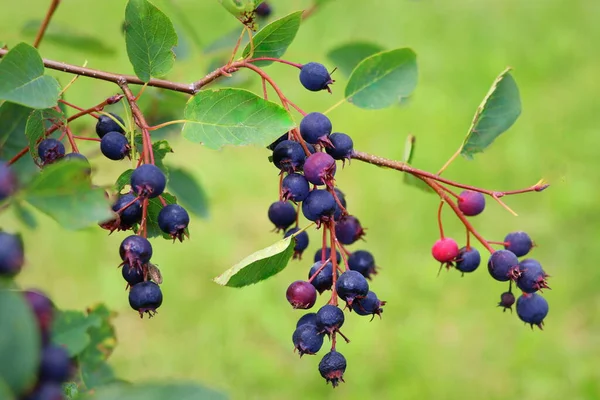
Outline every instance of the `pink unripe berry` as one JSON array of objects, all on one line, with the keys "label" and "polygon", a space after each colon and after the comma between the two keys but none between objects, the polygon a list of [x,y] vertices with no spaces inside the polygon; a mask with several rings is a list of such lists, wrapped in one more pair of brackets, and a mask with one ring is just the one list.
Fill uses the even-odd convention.
[{"label": "pink unripe berry", "polygon": [[314,286],[310,283],[306,281],[294,281],[288,288],[286,292],[286,297],[288,301],[294,309],[308,309],[312,307],[315,303],[317,298],[317,292]]},{"label": "pink unripe berry", "polygon": [[435,259],[440,262],[445,263],[455,260],[459,253],[459,248],[455,240],[448,238],[443,238],[437,241],[436,241],[432,248],[432,254]]},{"label": "pink unripe berry", "polygon": [[485,205],[485,197],[482,193],[469,190],[465,190],[459,195],[458,202],[458,206],[465,216],[475,216],[479,214],[484,211]]}]

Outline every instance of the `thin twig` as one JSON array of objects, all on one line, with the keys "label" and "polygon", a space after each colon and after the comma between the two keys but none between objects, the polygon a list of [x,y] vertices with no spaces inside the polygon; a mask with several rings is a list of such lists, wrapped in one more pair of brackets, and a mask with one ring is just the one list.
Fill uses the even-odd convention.
[{"label": "thin twig", "polygon": [[46,31],[48,25],[53,15],[60,3],[60,0],[52,0],[52,1],[44,19],[38,31],[32,47],[38,48],[41,42]]},{"label": "thin twig", "polygon": [[136,97],[131,90],[126,82],[123,80],[117,83],[122,90],[129,104],[136,123],[142,132],[143,147],[144,151],[143,152],[144,162],[154,164],[154,156],[152,148],[152,144],[147,122],[144,117],[136,102]]}]

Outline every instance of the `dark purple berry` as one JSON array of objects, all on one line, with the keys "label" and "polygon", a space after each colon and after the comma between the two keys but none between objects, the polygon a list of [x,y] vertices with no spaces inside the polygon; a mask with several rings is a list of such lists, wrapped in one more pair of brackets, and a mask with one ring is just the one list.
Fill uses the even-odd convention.
[{"label": "dark purple berry", "polygon": [[298,320],[296,327],[297,328],[303,325],[307,324],[316,326],[316,313],[308,313],[304,315]]},{"label": "dark purple berry", "polygon": [[346,369],[346,360],[342,354],[334,350],[332,350],[323,357],[319,364],[319,371],[322,377],[325,378],[327,383],[331,382],[332,386],[335,387],[338,385],[340,381],[344,383],[343,375]]},{"label": "dark purple berry", "polygon": [[151,317],[156,313],[156,309],[160,307],[163,300],[163,296],[160,287],[155,283],[151,281],[145,281],[132,286],[129,293],[129,304],[134,310],[138,311],[141,318],[145,312]]},{"label": "dark purple berry", "polygon": [[291,224],[295,223],[297,214],[296,209],[292,204],[286,201],[278,201],[271,204],[268,210],[268,215],[269,219],[275,226],[277,231],[287,229]]},{"label": "dark purple berry", "polygon": [[313,112],[306,115],[301,121],[299,128],[302,136],[306,142],[313,144],[330,144],[329,137],[332,130],[332,125],[330,120],[323,114],[317,112]]},{"label": "dark purple berry", "polygon": [[17,179],[11,168],[5,163],[0,162],[0,202],[10,196],[16,191],[17,187]]},{"label": "dark purple berry", "polygon": [[[301,259],[302,254],[309,244],[309,237],[306,231],[302,231],[294,237],[295,243],[294,254],[293,258]],[[284,238],[290,236],[294,234],[300,230],[299,228],[291,228],[285,233]]]},{"label": "dark purple berry", "polygon": [[376,274],[376,266],[375,261],[373,256],[370,252],[363,250],[359,250],[353,252],[348,259],[348,265],[350,270],[356,271],[360,273],[366,278],[371,278],[371,275]]},{"label": "dark purple berry", "polygon": [[55,307],[50,299],[39,291],[28,290],[23,292],[23,295],[36,317],[37,323],[44,343],[47,343],[50,338],[51,329],[54,318],[54,313]]},{"label": "dark purple berry", "polygon": [[49,382],[62,383],[67,381],[71,376],[73,367],[66,349],[62,347],[54,345],[49,345],[43,349],[41,356],[39,375],[39,381],[44,382]]},{"label": "dark purple berry", "polygon": [[174,239],[183,240],[183,237],[186,233],[186,229],[190,221],[190,218],[186,210],[181,206],[177,204],[170,204],[163,207],[159,213],[158,218],[158,224],[161,230],[169,235]]},{"label": "dark purple berry", "polygon": [[325,89],[330,91],[329,86],[327,86],[334,82],[331,77],[325,66],[319,63],[314,62],[310,62],[301,67],[299,78],[302,85],[307,89],[311,91],[319,91]]},{"label": "dark purple berry", "polygon": [[125,280],[128,284],[128,287],[131,287],[135,285],[144,281],[143,272],[138,268],[131,267],[129,264],[125,263],[122,267],[122,275]]},{"label": "dark purple berry", "polygon": [[460,193],[458,200],[458,206],[465,216],[475,216],[479,214],[484,210],[485,206],[485,197],[482,193],[469,190],[465,190]]},{"label": "dark purple berry", "polygon": [[338,307],[330,304],[326,304],[318,310],[316,320],[316,326],[320,334],[321,333],[325,333],[329,335],[339,330],[343,324],[345,319],[343,311]]},{"label": "dark purple berry", "polygon": [[336,237],[342,244],[346,245],[350,245],[363,237],[365,233],[358,219],[353,216],[348,215],[343,217],[336,223],[335,228]]},{"label": "dark purple berry", "polygon": [[257,16],[266,18],[267,17],[271,15],[272,11],[272,8],[266,1],[259,4],[254,11],[255,12]]},{"label": "dark purple berry", "polygon": [[20,272],[24,262],[23,242],[20,235],[15,235],[0,231],[0,276],[6,276],[10,277],[14,276]]},{"label": "dark purple berry", "polygon": [[324,335],[318,332],[316,325],[308,324],[299,325],[294,332],[292,338],[295,349],[298,351],[301,357],[305,354],[313,355],[319,351],[323,345]]},{"label": "dark purple berry", "polygon": [[105,135],[101,138],[100,148],[103,155],[112,160],[121,160],[130,154],[131,147],[130,147],[128,139],[122,134],[118,132],[110,132]]},{"label": "dark purple berry", "polygon": [[152,164],[143,164],[134,170],[131,176],[130,183],[133,191],[140,196],[152,198],[160,196],[164,191],[166,184],[166,178],[163,172],[159,168]]},{"label": "dark purple berry", "polygon": [[480,264],[481,260],[480,254],[476,248],[470,247],[464,247],[459,250],[456,262],[456,269],[464,273],[468,273],[472,272],[476,270]]},{"label": "dark purple berry", "polygon": [[[331,248],[326,246],[323,259],[323,250],[322,248],[317,250],[314,256],[314,262],[323,261],[329,259],[331,255]],[[336,257],[338,264],[341,262],[341,256],[340,252],[336,250]]]},{"label": "dark purple berry", "polygon": [[295,171],[302,170],[306,156],[305,152],[300,143],[290,140],[284,140],[277,145],[273,151],[273,162],[276,167],[283,171],[290,173]]},{"label": "dark purple berry", "polygon": [[519,264],[519,275],[516,281],[518,287],[525,293],[532,293],[544,288],[549,288],[546,279],[548,276],[542,268],[541,264],[537,260],[531,259],[524,259]]},{"label": "dark purple berry", "polygon": [[318,152],[309,156],[306,160],[304,166],[304,175],[309,182],[315,185],[324,185],[332,182],[336,171],[336,164],[334,159],[326,153]]},{"label": "dark purple berry", "polygon": [[534,324],[535,325],[542,329],[544,320],[548,313],[549,309],[547,301],[541,296],[536,293],[529,294],[523,294],[517,299],[516,306],[517,314],[522,321],[531,325],[532,329]]},{"label": "dark purple berry", "polygon": [[129,229],[133,225],[141,221],[142,213],[142,205],[139,200],[135,200],[138,196],[131,194],[126,194],[120,196],[115,202],[112,207],[112,210],[116,212],[127,206],[120,214],[120,228],[123,230]]},{"label": "dark purple berry", "polygon": [[458,245],[454,239],[450,238],[442,238],[435,242],[434,246],[432,248],[432,254],[434,258],[438,261],[442,263],[448,263],[454,261],[458,255],[459,251]]},{"label": "dark purple berry", "polygon": [[518,260],[514,253],[507,250],[498,250],[492,254],[488,262],[488,271],[493,278],[499,281],[506,281],[510,280],[515,271],[518,271]]},{"label": "dark purple berry", "polygon": [[290,135],[289,132],[286,132],[278,138],[273,142],[267,146],[267,149],[273,151],[277,145],[283,141],[288,139]]},{"label": "dark purple berry", "polygon": [[352,155],[353,151],[353,142],[349,135],[342,133],[335,132],[328,137],[332,144],[332,147],[326,147],[326,152],[330,155],[337,160],[341,160],[350,159]]},{"label": "dark purple berry", "polygon": [[63,162],[70,161],[77,161],[82,163],[86,166],[85,170],[85,174],[89,176],[92,172],[91,165],[88,160],[83,154],[79,153],[72,152],[65,155],[61,161]]},{"label": "dark purple berry", "polygon": [[376,315],[380,316],[383,311],[382,307],[387,303],[384,301],[380,301],[375,293],[371,291],[369,291],[366,297],[356,300],[352,305],[352,309],[359,315],[363,316],[367,316],[371,315],[373,317]]},{"label": "dark purple berry", "polygon": [[309,309],[315,304],[317,296],[317,292],[313,285],[306,281],[294,281],[288,288],[286,292],[286,297],[288,301],[294,309]]},{"label": "dark purple berry", "polygon": [[335,211],[336,203],[331,193],[325,190],[318,189],[312,190],[302,204],[302,211],[304,216],[311,221],[325,222],[330,220]]},{"label": "dark purple berry", "polygon": [[140,268],[151,260],[152,252],[152,247],[149,241],[144,237],[137,235],[131,235],[124,239],[121,244],[119,249],[119,253],[124,264],[128,264],[135,268]]},{"label": "dark purple berry", "polygon": [[503,307],[503,312],[505,312],[507,308],[508,309],[512,312],[512,306],[515,302],[515,297],[512,292],[505,292],[501,294],[501,298],[499,303],[498,304],[499,307]]},{"label": "dark purple berry", "polygon": [[339,296],[342,299],[351,307],[354,301],[366,297],[369,291],[369,285],[365,277],[360,272],[349,270],[341,274],[336,283],[336,289]]},{"label": "dark purple berry", "polygon": [[533,247],[533,243],[531,239],[527,233],[520,231],[510,233],[505,237],[504,242],[504,248],[514,253],[518,257],[526,256]]},{"label": "dark purple berry", "polygon": [[282,181],[282,194],[284,200],[291,200],[295,202],[300,202],[305,200],[309,193],[310,189],[309,184],[307,180],[303,175],[296,173],[289,173]]},{"label": "dark purple berry", "polygon": [[65,156],[65,147],[58,139],[49,138],[41,141],[38,146],[38,155],[44,165],[50,164],[61,158]]},{"label": "dark purple berry", "polygon": [[[333,266],[331,262],[328,262],[323,268],[311,281],[311,283],[320,294],[327,290],[331,289],[333,282]],[[309,280],[317,272],[322,265],[323,261],[318,261],[313,264],[310,270],[308,276]]]},{"label": "dark purple berry", "polygon": [[35,390],[24,397],[23,396],[23,400],[66,400],[61,384],[54,382],[44,382],[35,388]]},{"label": "dark purple berry", "polygon": [[[109,117],[105,115],[100,115],[97,122],[96,127],[96,131],[97,135],[101,138],[110,132],[119,132],[123,135],[124,131],[119,124],[117,124],[114,120]],[[109,113],[114,117],[124,126],[124,122],[117,114]]]}]

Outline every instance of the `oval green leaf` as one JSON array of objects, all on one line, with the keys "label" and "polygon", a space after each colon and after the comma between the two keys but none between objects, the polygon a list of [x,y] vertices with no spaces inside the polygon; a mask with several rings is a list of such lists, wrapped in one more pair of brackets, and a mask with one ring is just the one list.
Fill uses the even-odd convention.
[{"label": "oval green leaf", "polygon": [[[300,26],[302,19],[302,11],[298,11],[274,21],[263,28],[253,37],[252,43],[247,44],[243,52],[243,56],[255,58],[264,57],[280,58],[285,52],[294,39]],[[267,66],[274,61],[258,61],[253,64],[260,66]],[[251,54],[253,48],[253,53]]]},{"label": "oval green leaf", "polygon": [[468,133],[463,143],[461,153],[464,156],[468,159],[472,159],[475,153],[483,152],[498,136],[507,130],[515,123],[521,112],[521,103],[519,90],[515,81],[510,72],[511,68],[507,68],[497,77],[476,112]]},{"label": "oval green leaf", "polygon": [[[162,203],[158,197],[149,199],[148,203],[147,212],[148,213],[146,229],[148,238],[162,237],[168,240],[173,240],[169,234],[163,232],[160,228],[158,224],[158,216],[163,207]],[[167,192],[163,192],[161,196],[165,201],[167,205],[177,203],[177,198]]]},{"label": "oval green leaf", "polygon": [[345,97],[351,103],[361,108],[370,109],[379,109],[388,107],[397,103],[411,94],[416,87],[418,78],[416,58],[416,54],[410,48],[403,48],[374,54],[360,62],[353,71],[345,89]]},{"label": "oval green leaf", "polygon": [[65,311],[60,311],[55,318],[52,329],[52,343],[65,347],[72,358],[82,353],[91,342],[90,334],[87,331],[92,327],[99,327],[103,321],[96,315],[87,315],[82,312],[69,310]]},{"label": "oval green leaf", "polygon": [[56,79],[50,76],[44,76],[44,64],[37,50],[31,46],[25,43],[19,43],[6,54],[0,61],[0,100],[4,100],[33,108],[40,109],[56,106],[59,97],[60,87]]},{"label": "oval green leaf", "polygon": [[201,143],[212,149],[218,149],[225,145],[247,145],[252,144],[264,146],[270,143],[295,126],[290,114],[280,106],[272,102],[265,100],[251,92],[241,89],[226,88],[219,90],[203,90],[189,100],[186,106],[184,114],[186,122],[182,131],[183,136],[194,143]]},{"label": "oval green leaf", "polygon": [[207,197],[202,187],[197,181],[189,172],[179,168],[171,168],[169,178],[168,187],[170,191],[174,193],[180,203],[189,211],[203,218],[208,218],[208,202]]},{"label": "oval green leaf", "polygon": [[38,158],[37,145],[45,136],[46,129],[45,120],[49,120],[53,123],[61,123],[66,126],[66,117],[61,113],[53,109],[44,109],[42,110],[33,110],[29,116],[26,123],[25,134],[28,140],[29,150],[31,156],[34,160]]},{"label": "oval green leaf", "polygon": [[342,45],[330,51],[327,56],[332,62],[335,67],[343,74],[346,76],[350,76],[355,67],[364,59],[376,53],[378,53],[384,50],[381,46],[372,43],[364,42],[354,42]]},{"label": "oval green leaf", "polygon": [[164,400],[168,399],[187,400],[225,400],[227,397],[220,393],[196,384],[188,383],[171,383],[167,384],[147,383],[142,383],[134,385],[115,384],[100,388],[84,397],[84,399],[103,400]]},{"label": "oval green leaf", "polygon": [[173,67],[175,56],[173,49],[177,44],[177,36],[171,20],[161,11],[152,4],[146,0],[128,0],[125,15],[125,37],[128,56],[136,74],[143,82],[148,82],[151,78],[164,76]]},{"label": "oval green leaf", "polygon": [[[425,182],[413,175],[408,173],[404,173],[403,178],[403,182],[408,185],[415,187],[429,193],[435,193],[435,191],[425,183]],[[415,152],[416,136],[409,134],[405,142],[405,146],[403,156],[403,162],[411,165]]]},{"label": "oval green leaf", "polygon": [[292,235],[281,240],[270,246],[260,250],[248,256],[232,267],[224,272],[213,280],[220,285],[232,287],[241,287],[257,283],[278,273],[284,269],[292,256],[294,251],[295,242]]}]

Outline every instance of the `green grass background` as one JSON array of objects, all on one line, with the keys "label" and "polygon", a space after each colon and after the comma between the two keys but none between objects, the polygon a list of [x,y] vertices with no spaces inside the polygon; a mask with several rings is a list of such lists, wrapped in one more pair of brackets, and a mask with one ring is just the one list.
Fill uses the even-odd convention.
[{"label": "green grass background", "polygon": [[[292,352],[291,333],[302,312],[291,310],[283,294],[290,281],[305,278],[319,238],[313,231],[308,255],[272,279],[245,289],[221,288],[210,279],[251,252],[277,240],[265,215],[268,205],[277,198],[277,172],[267,161],[266,149],[250,147],[211,151],[175,137],[170,140],[175,150],[167,162],[191,169],[210,198],[210,219],[192,218],[191,240],[180,244],[154,240],[154,261],[162,267],[164,303],[157,318],[140,320],[128,305],[116,251],[124,233],[109,235],[97,228],[70,233],[40,214],[41,228],[29,232],[8,214],[1,218],[3,229],[24,231],[28,266],[19,279],[23,286],[43,288],[61,308],[81,309],[101,301],[115,310],[119,345],[110,360],[120,377],[131,381],[192,379],[223,391],[236,399],[366,399],[600,399],[600,360],[599,227],[600,133],[598,120],[600,5],[597,1],[385,0],[371,2],[340,0],[331,3],[304,23],[285,57],[296,62],[320,61],[332,69],[325,56],[332,47],[354,40],[369,41],[390,48],[410,46],[418,53],[419,85],[408,106],[366,112],[346,103],[330,113],[335,130],[350,133],[358,149],[391,158],[400,159],[406,134],[417,135],[416,165],[435,172],[460,144],[475,110],[497,74],[510,64],[522,94],[523,114],[515,125],[474,161],[456,160],[445,176],[470,184],[498,190],[524,188],[544,177],[553,185],[546,191],[506,199],[520,215],[514,218],[493,202],[473,223],[487,239],[500,241],[508,231],[527,230],[538,244],[533,253],[551,276],[550,311],[544,332],[530,329],[512,315],[494,307],[506,286],[492,280],[483,268],[464,278],[454,271],[438,273],[429,251],[437,235],[437,198],[403,185],[400,173],[355,162],[338,172],[338,184],[346,192],[349,208],[368,229],[367,241],[352,247],[372,250],[381,269],[371,286],[387,304],[382,321],[348,316],[343,332],[353,341],[338,347],[348,360],[345,383],[335,390],[327,387],[316,369],[320,357],[299,357]],[[40,51],[44,57],[116,72],[132,73],[120,31],[126,1],[63,1],[51,24],[98,37],[116,52],[105,56],[43,42]],[[190,19],[204,45],[235,27],[237,22],[214,1],[173,0]],[[346,80],[337,72],[334,94],[305,92],[298,82],[297,71],[283,65],[267,68],[289,98],[308,111],[324,111],[341,98]],[[48,0],[3,4],[0,14],[0,38],[12,45],[26,38],[19,30],[29,19],[42,19]],[[118,90],[113,84],[82,78],[68,91],[67,100],[89,107]],[[179,60],[167,78],[188,83],[204,75],[213,60],[194,49],[187,59]],[[83,149],[97,165],[94,181],[108,185],[130,164],[110,162],[89,146]],[[278,16],[308,6],[307,1],[271,1]],[[447,234],[462,240],[465,231],[448,212],[445,219]],[[74,123],[76,133],[94,135],[92,118]],[[175,17],[170,1],[155,1],[169,15]],[[260,92],[259,80],[254,79],[249,88]],[[70,77],[54,72],[64,85]]]}]

